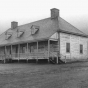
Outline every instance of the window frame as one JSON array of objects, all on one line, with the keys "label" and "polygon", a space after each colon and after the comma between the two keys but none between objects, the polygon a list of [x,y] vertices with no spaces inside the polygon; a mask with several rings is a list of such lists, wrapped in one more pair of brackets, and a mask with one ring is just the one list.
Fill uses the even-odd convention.
[{"label": "window frame", "polygon": [[66,53],[70,53],[70,43],[68,43],[70,42],[66,43]]},{"label": "window frame", "polygon": [[79,49],[81,55],[82,53],[83,55],[83,44],[80,44],[80,51]]}]

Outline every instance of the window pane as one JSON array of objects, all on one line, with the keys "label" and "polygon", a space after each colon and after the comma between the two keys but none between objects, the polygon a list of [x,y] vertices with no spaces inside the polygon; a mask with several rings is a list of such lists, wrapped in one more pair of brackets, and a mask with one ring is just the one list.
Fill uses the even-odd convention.
[{"label": "window pane", "polygon": [[66,52],[69,53],[70,53],[70,43],[66,43]]},{"label": "window pane", "polygon": [[84,45],[80,44],[80,53],[83,54],[83,46]]}]

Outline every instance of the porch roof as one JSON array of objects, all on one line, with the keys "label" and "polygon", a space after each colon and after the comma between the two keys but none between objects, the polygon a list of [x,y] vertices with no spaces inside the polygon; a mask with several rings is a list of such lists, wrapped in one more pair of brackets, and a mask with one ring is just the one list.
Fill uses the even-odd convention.
[{"label": "porch roof", "polygon": [[[69,23],[60,17],[57,19],[59,20],[55,19],[48,18],[33,22],[23,25],[19,26],[16,28],[12,30],[11,28],[6,31],[0,35],[0,46],[9,44],[13,44],[17,43],[26,42],[34,41],[38,40],[49,39],[54,33],[58,31],[59,32],[63,32],[77,35],[85,37],[88,37],[88,35],[87,35],[73,26]],[[39,28],[38,32],[33,35],[31,33],[31,27],[32,25],[36,25],[40,27]],[[18,38],[17,35],[17,31],[19,28],[19,31],[24,31],[24,32],[23,36]],[[11,32],[12,34],[11,39],[10,37],[7,41],[5,38],[6,37],[5,34],[7,32]]]}]

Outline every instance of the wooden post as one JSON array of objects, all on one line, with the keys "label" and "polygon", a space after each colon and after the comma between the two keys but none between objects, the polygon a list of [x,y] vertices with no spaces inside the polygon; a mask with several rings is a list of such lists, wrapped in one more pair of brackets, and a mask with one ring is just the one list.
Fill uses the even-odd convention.
[{"label": "wooden post", "polygon": [[38,64],[38,40],[37,43],[37,56],[36,61]]},{"label": "wooden post", "polygon": [[58,55],[57,57],[57,65],[58,63]]},{"label": "wooden post", "polygon": [[6,63],[6,45],[5,48],[5,54],[4,63]]},{"label": "wooden post", "polygon": [[28,42],[27,44],[27,64],[28,62]]},{"label": "wooden post", "polygon": [[58,46],[57,57],[57,65],[58,63],[58,56],[60,59],[60,33],[58,31]]},{"label": "wooden post", "polygon": [[20,44],[18,44],[18,61],[19,63],[20,55]]},{"label": "wooden post", "polygon": [[12,57],[12,44],[11,46],[11,59]]},{"label": "wooden post", "polygon": [[66,62],[66,55],[65,57],[65,64]]},{"label": "wooden post", "polygon": [[12,52],[12,44],[11,46],[11,62],[13,57]]},{"label": "wooden post", "polygon": [[50,40],[48,38],[48,63],[49,63],[50,51]]}]

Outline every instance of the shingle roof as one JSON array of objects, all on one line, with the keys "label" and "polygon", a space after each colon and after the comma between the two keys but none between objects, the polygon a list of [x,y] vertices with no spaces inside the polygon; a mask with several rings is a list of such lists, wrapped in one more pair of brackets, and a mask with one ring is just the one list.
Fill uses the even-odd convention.
[{"label": "shingle roof", "polygon": [[[60,17],[59,16],[59,21],[55,19],[48,18],[41,20],[30,23],[23,25],[19,26],[15,29],[12,30],[11,28],[7,30],[7,32],[11,32],[12,34],[11,38],[7,40],[5,38],[5,32],[0,35],[0,45],[4,45],[11,44],[20,43],[30,41],[28,42],[32,41],[45,39],[49,39],[51,35],[52,36],[58,29],[59,32],[59,28],[61,32],[66,32],[70,33],[77,34],[87,37],[87,35],[86,35],[82,32],[67,22]],[[36,25],[40,27],[37,33],[33,35],[31,35],[31,27],[32,25]],[[19,28],[19,31],[24,31],[24,33],[22,37],[18,38],[17,37],[17,31]]]},{"label": "shingle roof", "polygon": [[60,18],[59,25],[60,31],[63,32],[69,33],[82,36],[86,36],[84,37],[88,36],[88,35],[87,35],[72,25],[66,21],[64,19]]}]

